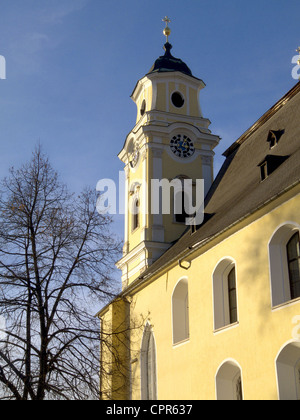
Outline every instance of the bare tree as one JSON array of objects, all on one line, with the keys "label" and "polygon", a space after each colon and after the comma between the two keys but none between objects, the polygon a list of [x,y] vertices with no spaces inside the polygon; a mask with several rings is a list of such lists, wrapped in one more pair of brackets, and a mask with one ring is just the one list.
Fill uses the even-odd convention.
[{"label": "bare tree", "polygon": [[95,310],[112,298],[115,288],[112,269],[119,255],[119,245],[110,232],[111,218],[97,213],[96,198],[94,191],[86,190],[79,196],[71,195],[60,181],[57,174],[52,168],[47,158],[38,147],[33,154],[32,160],[17,170],[12,168],[9,175],[1,184],[0,203],[0,314],[6,321],[6,334],[0,334],[0,398],[17,400],[72,399],[97,398],[99,390],[99,321],[94,318]]}]

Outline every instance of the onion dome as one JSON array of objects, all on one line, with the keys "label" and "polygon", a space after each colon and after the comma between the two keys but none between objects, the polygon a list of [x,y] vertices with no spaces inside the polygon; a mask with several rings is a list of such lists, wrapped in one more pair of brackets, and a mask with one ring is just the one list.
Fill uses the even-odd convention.
[{"label": "onion dome", "polygon": [[149,74],[159,72],[174,72],[178,71],[187,75],[192,76],[193,76],[191,71],[189,68],[181,59],[173,57],[171,53],[172,45],[168,42],[164,45],[165,55],[159,57],[155,62],[148,73]]}]

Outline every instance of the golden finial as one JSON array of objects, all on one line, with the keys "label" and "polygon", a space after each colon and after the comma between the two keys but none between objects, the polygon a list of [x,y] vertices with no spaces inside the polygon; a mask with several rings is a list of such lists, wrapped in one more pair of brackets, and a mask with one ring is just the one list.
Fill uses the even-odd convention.
[{"label": "golden finial", "polygon": [[[296,50],[296,51],[300,56],[300,45]],[[298,65],[300,65],[300,58],[297,62]]]},{"label": "golden finial", "polygon": [[167,15],[162,21],[165,22],[166,26],[167,27],[165,27],[163,32],[166,37],[167,41],[168,44],[168,39],[171,33],[171,30],[168,25],[171,21],[168,17]]}]

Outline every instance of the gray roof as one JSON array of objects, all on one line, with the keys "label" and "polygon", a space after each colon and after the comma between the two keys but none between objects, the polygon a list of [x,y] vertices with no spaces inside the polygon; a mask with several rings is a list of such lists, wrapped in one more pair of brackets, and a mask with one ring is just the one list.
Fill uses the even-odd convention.
[{"label": "gray roof", "polygon": [[[189,230],[176,242],[156,261],[152,264],[132,286],[145,278],[150,276],[172,261],[179,258],[196,244],[204,243],[255,211],[300,181],[300,81],[294,87],[235,142],[224,154],[226,159],[210,190],[207,195],[206,199],[204,223],[197,227],[196,231]],[[275,162],[275,166],[268,177],[262,181],[260,166],[265,160]],[[276,146],[270,149],[270,132],[281,132]]]}]

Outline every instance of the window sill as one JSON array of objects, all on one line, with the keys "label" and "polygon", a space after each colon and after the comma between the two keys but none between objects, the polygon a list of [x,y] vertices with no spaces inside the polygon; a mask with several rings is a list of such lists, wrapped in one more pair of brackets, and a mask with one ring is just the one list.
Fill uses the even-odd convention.
[{"label": "window sill", "polygon": [[183,345],[189,342],[190,340],[190,338],[186,338],[188,339],[185,339],[181,341],[174,343],[173,344],[173,348],[175,348]]},{"label": "window sill", "polygon": [[219,333],[236,327],[239,326],[239,322],[238,321],[231,324],[229,324],[214,330],[213,331],[214,334],[218,334]]},{"label": "window sill", "polygon": [[132,234],[136,233],[139,229],[139,226],[137,226],[137,227],[132,230],[131,229],[131,234]]},{"label": "window sill", "polygon": [[293,299],[271,307],[272,311],[278,310],[285,307],[290,306],[294,304],[296,304],[300,302],[300,297]]}]

